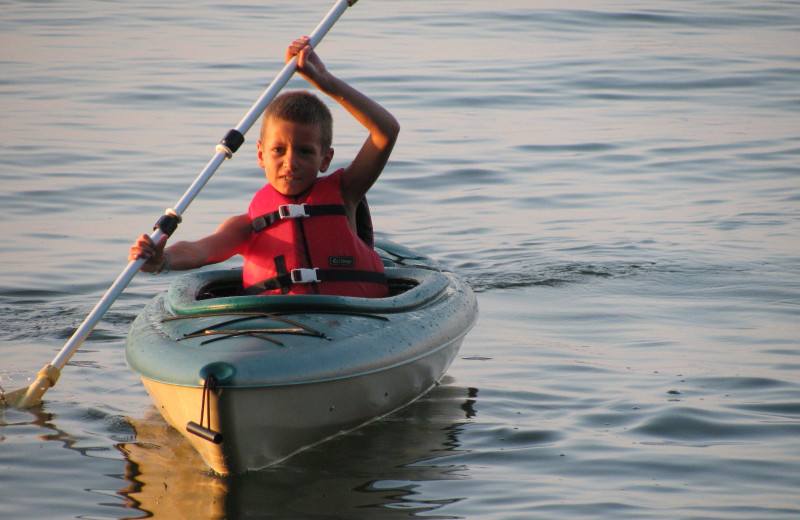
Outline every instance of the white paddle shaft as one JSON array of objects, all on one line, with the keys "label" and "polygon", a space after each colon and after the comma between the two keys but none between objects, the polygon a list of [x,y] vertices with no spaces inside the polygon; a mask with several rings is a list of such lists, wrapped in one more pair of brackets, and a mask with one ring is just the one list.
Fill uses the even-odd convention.
[{"label": "white paddle shaft", "polygon": [[[63,368],[74,353],[88,336],[100,320],[138,272],[145,259],[138,259],[130,262],[53,360],[50,365],[59,371]],[[243,135],[251,128],[269,104],[286,84],[297,69],[297,56],[285,64],[285,66],[263,93],[247,114],[234,129]],[[230,157],[230,151],[218,147],[217,152],[180,199],[167,213],[174,213],[178,220],[226,158]],[[322,21],[309,37],[312,47],[317,45],[348,7],[352,6],[358,0],[338,0]],[[44,385],[40,383],[32,385],[22,406],[30,406],[37,403],[48,387],[56,382],[51,379],[50,384]],[[166,233],[158,227],[150,236],[155,244]]]}]

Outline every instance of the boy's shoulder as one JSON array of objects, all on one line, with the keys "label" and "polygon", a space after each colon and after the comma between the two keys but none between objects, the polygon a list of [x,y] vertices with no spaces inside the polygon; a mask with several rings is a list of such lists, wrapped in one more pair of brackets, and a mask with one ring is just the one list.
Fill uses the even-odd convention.
[{"label": "boy's shoulder", "polygon": [[318,177],[316,182],[332,183],[341,184],[341,179],[345,171],[345,168],[340,168],[329,174],[323,175]]}]

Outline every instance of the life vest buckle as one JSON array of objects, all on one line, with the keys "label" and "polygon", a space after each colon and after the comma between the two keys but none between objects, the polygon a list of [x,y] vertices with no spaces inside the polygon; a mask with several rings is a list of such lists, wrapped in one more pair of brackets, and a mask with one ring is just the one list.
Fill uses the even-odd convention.
[{"label": "life vest buckle", "polygon": [[306,210],[307,204],[303,203],[304,204],[290,204],[280,205],[278,208],[278,212],[281,219],[292,219],[308,217],[309,215]]},{"label": "life vest buckle", "polygon": [[304,284],[307,283],[322,282],[318,277],[318,268],[297,268],[299,269],[294,269],[290,272],[292,283]]}]

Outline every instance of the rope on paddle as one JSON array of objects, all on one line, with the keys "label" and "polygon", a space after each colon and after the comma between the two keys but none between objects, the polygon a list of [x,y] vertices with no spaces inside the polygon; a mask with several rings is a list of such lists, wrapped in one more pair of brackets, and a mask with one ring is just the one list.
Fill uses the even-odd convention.
[{"label": "rope on paddle", "polygon": [[[186,425],[186,431],[215,444],[221,444],[223,440],[222,434],[211,429],[211,405],[210,396],[211,392],[216,392],[217,388],[217,377],[212,373],[207,376],[204,382],[201,404],[200,417],[200,424],[190,421]],[[204,418],[207,426],[203,426]]]}]

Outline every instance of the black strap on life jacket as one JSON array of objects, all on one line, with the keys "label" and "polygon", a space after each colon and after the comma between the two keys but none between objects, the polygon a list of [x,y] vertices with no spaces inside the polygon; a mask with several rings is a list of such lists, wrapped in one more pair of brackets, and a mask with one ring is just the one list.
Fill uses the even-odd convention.
[{"label": "black strap on life jacket", "polygon": [[[279,277],[290,276],[290,273],[287,271],[285,257],[284,255],[280,255],[274,259],[275,266],[276,270],[276,278]],[[281,290],[281,294],[286,294],[290,291],[290,286],[283,286],[278,288],[282,289]]]},{"label": "black strap on life jacket", "polygon": [[[326,215],[335,215],[346,216],[346,211],[344,205],[337,204],[311,205],[304,204],[300,205],[281,205],[278,210],[256,217],[251,222],[252,230],[257,233],[266,229],[270,226],[279,221],[285,219],[301,218]],[[303,208],[296,212],[295,208]]]},{"label": "black strap on life jacket", "polygon": [[[356,209],[356,218],[357,236],[371,248],[374,248],[374,234],[371,216],[368,204],[365,197],[360,202]],[[267,228],[271,225],[285,218],[297,218],[288,216],[289,211],[280,209],[254,218],[251,222],[251,226],[254,232],[260,232]],[[305,216],[332,215],[346,215],[344,205],[332,204],[327,205],[305,205]]]},{"label": "black strap on life jacket", "polygon": [[[266,291],[279,289],[285,294],[291,286],[295,284],[319,282],[360,282],[381,284],[386,285],[388,281],[386,275],[380,272],[361,270],[329,269],[295,269],[288,273],[278,275],[255,284],[245,289],[245,295],[257,295]],[[313,280],[304,279],[304,274],[312,272]]]}]

